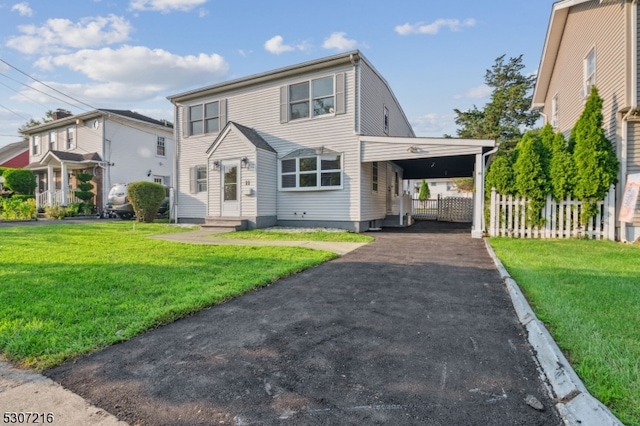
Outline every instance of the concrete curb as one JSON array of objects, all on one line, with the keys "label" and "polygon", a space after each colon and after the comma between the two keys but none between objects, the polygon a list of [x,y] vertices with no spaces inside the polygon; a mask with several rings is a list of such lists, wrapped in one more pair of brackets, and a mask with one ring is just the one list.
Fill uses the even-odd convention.
[{"label": "concrete curb", "polygon": [[493,260],[500,275],[506,285],[519,320],[527,330],[528,340],[534,350],[535,358],[550,386],[551,396],[557,400],[556,408],[566,424],[572,426],[624,426],[610,410],[590,394],[565,357],[542,322],[536,316],[515,281],[511,277],[493,250],[486,238],[485,245],[489,254]]}]

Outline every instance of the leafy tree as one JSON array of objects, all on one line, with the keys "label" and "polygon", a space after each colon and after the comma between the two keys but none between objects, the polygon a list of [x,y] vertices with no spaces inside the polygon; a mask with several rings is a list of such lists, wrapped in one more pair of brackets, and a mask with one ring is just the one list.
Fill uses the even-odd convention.
[{"label": "leafy tree", "polygon": [[568,148],[567,143],[563,134],[559,132],[554,135],[552,143],[552,153],[549,174],[550,176],[551,190],[554,199],[559,201],[573,195],[573,185],[575,172],[572,155]]},{"label": "leafy tree", "polygon": [[496,188],[497,192],[501,194],[513,194],[516,192],[512,162],[512,157],[516,157],[513,153],[509,154],[503,152],[499,152],[494,159],[486,175],[486,190],[489,194],[492,188]]},{"label": "leafy tree", "polygon": [[430,195],[430,191],[425,179],[422,179],[419,194],[419,200],[423,201],[429,199]]},{"label": "leafy tree", "polygon": [[138,221],[150,223],[154,221],[160,206],[165,197],[165,189],[161,184],[145,181],[131,182],[127,187],[127,195],[132,205]]},{"label": "leafy tree", "polygon": [[5,169],[2,175],[5,179],[4,187],[5,186],[16,193],[21,194],[29,195],[33,194],[36,187],[36,181],[34,173],[30,170],[26,169]]},{"label": "leafy tree", "polygon": [[494,139],[500,142],[503,150],[509,150],[515,147],[516,143],[521,139],[524,129],[533,127],[539,117],[539,112],[530,110],[532,91],[536,77],[523,75],[522,71],[525,67],[522,61],[522,55],[505,61],[505,54],[496,59],[492,68],[486,71],[485,78],[486,85],[493,89],[490,100],[481,110],[475,106],[470,110],[466,111],[454,110],[457,116],[455,122],[460,127],[457,131],[458,137],[473,138]]},{"label": "leafy tree", "polygon": [[53,121],[53,110],[49,110],[45,112],[45,117],[42,121],[36,120],[32,118],[18,129],[18,133],[23,134],[23,139],[27,140],[27,136],[23,133],[30,128],[46,123]]},{"label": "leafy tree", "polygon": [[529,215],[528,220],[533,224],[542,226],[541,213],[546,203],[546,198],[550,190],[549,168],[548,163],[550,155],[547,147],[542,140],[542,136],[548,137],[548,132],[541,132],[539,133],[530,131],[525,134],[518,145],[518,153],[517,158],[513,165],[515,188],[517,193],[528,198],[529,208]]},{"label": "leafy tree", "polygon": [[603,128],[602,99],[599,95],[597,88],[593,87],[584,109],[572,132],[573,159],[575,167],[574,195],[586,204],[581,219],[583,223],[587,223],[589,219],[597,214],[597,202],[603,199],[611,185],[615,184],[619,166],[612,144],[606,137]]},{"label": "leafy tree", "polygon": [[460,192],[472,192],[474,188],[474,181],[472,177],[467,177],[465,178],[456,178],[453,180],[457,187]]}]

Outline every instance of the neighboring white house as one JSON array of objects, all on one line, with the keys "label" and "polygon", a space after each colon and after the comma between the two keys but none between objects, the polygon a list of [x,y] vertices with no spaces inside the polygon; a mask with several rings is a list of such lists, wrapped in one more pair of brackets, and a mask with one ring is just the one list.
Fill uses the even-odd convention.
[{"label": "neighboring white house", "polygon": [[405,177],[403,161],[408,162],[437,157],[443,159],[461,156],[482,174],[482,153],[495,145],[494,141],[416,138],[409,122],[388,84],[358,50],[170,96],[169,100],[175,105],[176,173],[176,217],[179,222],[218,223],[231,220],[250,228],[278,225],[293,226],[331,226],[360,232],[380,225],[387,216],[397,216],[400,222],[406,219],[408,203],[403,202],[402,182]]},{"label": "neighboring white house", "polygon": [[[435,199],[439,197],[449,197],[453,196],[464,197],[472,197],[474,193],[469,191],[465,192],[459,189],[454,180],[445,178],[426,179],[431,199]],[[405,191],[411,194],[413,199],[418,199],[422,181],[413,179],[405,181]]]},{"label": "neighboring white house", "polygon": [[29,128],[24,133],[29,139],[29,167],[37,176],[36,200],[39,207],[55,204],[66,205],[73,200],[73,191],[75,187],[74,173],[81,171],[92,173],[96,206],[98,210],[104,209],[108,191],[112,184],[146,180],[171,185],[174,159],[173,125],[127,110],[100,109],[74,116],[63,110],[55,111],[50,122]]}]

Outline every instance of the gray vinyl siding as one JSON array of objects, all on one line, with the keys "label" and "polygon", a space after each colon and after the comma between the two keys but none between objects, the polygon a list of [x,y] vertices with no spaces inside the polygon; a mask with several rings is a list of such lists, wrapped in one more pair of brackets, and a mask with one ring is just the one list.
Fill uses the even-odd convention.
[{"label": "gray vinyl siding", "polygon": [[257,148],[256,153],[257,158],[256,165],[256,188],[257,216],[276,216],[277,212],[277,184],[278,180],[277,175],[277,161],[276,154],[272,152],[268,152]]},{"label": "gray vinyl siding", "polygon": [[584,77],[583,64],[590,51],[595,49],[595,84],[603,101],[604,129],[609,140],[615,145],[617,141],[616,136],[619,132],[617,121],[618,111],[628,103],[625,79],[626,60],[625,19],[626,8],[621,6],[619,2],[603,2],[591,1],[572,7],[569,12],[549,88],[545,98],[544,113],[551,119],[551,107],[553,96],[558,96],[558,129],[568,135],[584,109],[583,86]]},{"label": "gray vinyl siding", "polygon": [[413,131],[402,110],[388,86],[380,77],[366,62],[362,61],[359,66],[361,84],[360,91],[360,132],[364,135],[387,135],[384,131],[384,107],[388,108],[389,112],[389,136],[413,136]]},{"label": "gray vinyl siding", "polygon": [[[359,151],[357,135],[353,132],[354,114],[354,73],[351,64],[289,78],[225,92],[222,97],[227,98],[227,119],[258,131],[265,141],[277,151],[279,158],[296,149],[324,147],[343,153],[343,190],[277,192],[278,219],[299,219],[302,212],[306,212],[304,220],[359,220],[358,206],[360,170]],[[346,97],[345,114],[324,116],[280,123],[280,87],[310,79],[333,75],[344,72]],[[197,164],[206,164],[206,151],[218,134],[181,138],[181,132],[177,132],[180,138],[179,195],[179,217],[202,218],[207,214],[204,205],[207,201],[206,194],[189,194],[189,168]],[[185,105],[209,102],[209,98],[200,98]],[[179,109],[178,121],[182,122],[183,107]],[[274,201],[266,201],[268,206],[272,206]]]},{"label": "gray vinyl siding", "polygon": [[387,180],[387,162],[380,161],[378,164],[378,186],[377,191],[373,190],[372,162],[362,163],[361,169],[362,173],[361,199],[362,209],[362,220],[368,220],[383,219],[386,215],[386,202]]},{"label": "gray vinyl siding", "polygon": [[[636,122],[630,122],[628,126],[628,153],[627,174],[633,174],[640,173],[640,121]],[[634,217],[633,226],[640,227],[640,200],[639,198],[636,208]]]}]

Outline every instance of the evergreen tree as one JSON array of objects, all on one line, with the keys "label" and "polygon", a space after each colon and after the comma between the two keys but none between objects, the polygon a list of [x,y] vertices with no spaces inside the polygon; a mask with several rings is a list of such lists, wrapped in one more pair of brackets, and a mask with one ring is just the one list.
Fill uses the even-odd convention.
[{"label": "evergreen tree", "polygon": [[505,153],[498,153],[491,164],[486,176],[486,190],[487,194],[490,193],[491,189],[495,188],[499,194],[507,195],[508,194],[515,194],[515,187],[514,176],[511,159],[513,155],[509,155]]},{"label": "evergreen tree", "polygon": [[430,191],[425,179],[422,179],[419,194],[419,200],[425,200],[429,199],[430,195]]},{"label": "evergreen tree", "polygon": [[541,212],[546,203],[546,198],[550,191],[548,164],[550,154],[547,147],[542,140],[543,135],[548,139],[548,132],[535,132],[531,131],[526,133],[518,144],[518,153],[517,158],[513,165],[514,181],[516,190],[519,195],[527,197],[529,206],[529,214],[528,219],[532,224],[541,225]]},{"label": "evergreen tree", "polygon": [[573,195],[573,186],[575,171],[571,152],[569,152],[568,146],[563,134],[559,132],[554,135],[552,146],[552,153],[550,165],[550,175],[551,191],[555,200],[560,201],[568,197]]},{"label": "evergreen tree", "polygon": [[457,116],[455,122],[460,127],[457,131],[458,137],[471,138],[493,139],[500,142],[502,150],[511,150],[522,137],[522,130],[534,126],[539,116],[539,112],[530,110],[532,91],[536,77],[523,75],[524,64],[522,62],[522,55],[505,61],[505,54],[496,59],[492,68],[486,71],[485,78],[486,85],[493,89],[490,100],[481,111],[475,106],[470,110],[466,111],[454,110]]},{"label": "evergreen tree", "polygon": [[619,165],[611,142],[606,138],[603,128],[602,99],[599,95],[597,88],[593,87],[584,109],[572,132],[573,139],[573,159],[575,166],[574,194],[580,200],[587,204],[580,219],[586,224],[589,219],[597,214],[597,208],[596,203],[604,198],[611,185],[615,184]]}]

